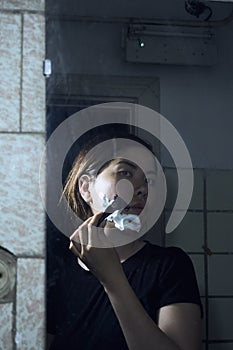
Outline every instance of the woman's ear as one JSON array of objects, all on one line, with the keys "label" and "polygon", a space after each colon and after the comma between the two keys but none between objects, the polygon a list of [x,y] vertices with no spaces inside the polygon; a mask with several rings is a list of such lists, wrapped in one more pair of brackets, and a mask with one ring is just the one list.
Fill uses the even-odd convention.
[{"label": "woman's ear", "polygon": [[89,175],[82,175],[79,180],[79,184],[78,182],[79,187],[79,191],[82,197],[87,204],[91,203],[92,199],[90,191],[90,185],[91,179]]}]

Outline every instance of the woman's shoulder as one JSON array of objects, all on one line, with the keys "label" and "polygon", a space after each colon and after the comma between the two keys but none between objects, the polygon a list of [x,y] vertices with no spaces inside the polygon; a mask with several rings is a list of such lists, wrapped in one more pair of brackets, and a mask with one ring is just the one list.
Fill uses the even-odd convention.
[{"label": "woman's shoulder", "polygon": [[151,263],[156,265],[160,267],[160,271],[167,271],[172,270],[181,271],[193,269],[193,265],[191,259],[187,253],[182,249],[180,247],[174,246],[165,247],[157,245],[147,242],[146,249],[144,255]]},{"label": "woman's shoulder", "polygon": [[168,247],[163,247],[149,243],[147,247],[150,258],[150,264],[151,268],[154,272],[156,287],[159,291],[159,295],[158,308],[171,304],[183,302],[190,303],[195,303],[200,305],[202,316],[203,314],[203,308],[200,299],[200,295],[196,277],[194,267],[191,259],[185,251],[179,247],[174,246]]},{"label": "woman's shoulder", "polygon": [[147,255],[148,253],[152,255],[159,256],[160,258],[169,259],[184,259],[188,257],[187,253],[182,249],[181,248],[176,246],[172,246],[166,247],[153,244],[147,241],[146,243],[147,249]]}]

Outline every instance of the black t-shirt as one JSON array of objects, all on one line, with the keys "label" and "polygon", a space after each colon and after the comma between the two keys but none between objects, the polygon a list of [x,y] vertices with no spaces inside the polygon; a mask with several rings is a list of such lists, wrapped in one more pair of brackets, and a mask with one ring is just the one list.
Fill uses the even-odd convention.
[{"label": "black t-shirt", "polygon": [[[76,258],[70,252],[63,257],[64,263],[61,267],[50,264],[54,274],[48,273],[48,287],[47,324],[49,333],[55,334],[55,339],[50,349],[55,350],[74,349],[91,350],[96,349],[107,350],[111,349],[123,350],[128,348],[119,324],[107,295],[96,277],[89,271],[84,270],[77,262]],[[156,323],[156,313],[158,309],[166,305],[183,302],[199,304],[202,309],[196,278],[191,260],[184,251],[176,247],[165,248],[147,243],[141,250],[122,263],[124,271],[131,286],[149,315]]]}]

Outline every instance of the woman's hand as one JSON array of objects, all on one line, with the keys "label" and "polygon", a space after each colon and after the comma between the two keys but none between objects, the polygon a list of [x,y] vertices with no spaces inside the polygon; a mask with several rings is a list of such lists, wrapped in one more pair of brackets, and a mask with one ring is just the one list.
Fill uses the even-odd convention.
[{"label": "woman's hand", "polygon": [[95,227],[103,213],[99,213],[86,220],[72,235],[70,238],[71,243],[70,246],[70,250],[78,257],[82,260],[89,269],[98,279],[103,286],[107,286],[117,284],[118,281],[124,273],[116,250],[109,239],[104,232],[104,227],[105,229],[113,225],[105,220],[101,225],[103,227]]}]

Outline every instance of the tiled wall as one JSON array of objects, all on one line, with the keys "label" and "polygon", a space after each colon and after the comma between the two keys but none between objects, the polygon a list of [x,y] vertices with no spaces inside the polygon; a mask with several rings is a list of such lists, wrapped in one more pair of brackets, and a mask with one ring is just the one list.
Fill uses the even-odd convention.
[{"label": "tiled wall", "polygon": [[15,286],[13,297],[7,302],[0,301],[0,349],[9,350],[44,349],[44,273],[45,269],[44,232],[44,213],[39,188],[39,165],[45,141],[45,81],[42,70],[42,64],[45,53],[45,39],[44,0],[1,0],[0,5],[0,144],[0,222],[0,246],[5,249],[16,257],[16,267]]},{"label": "tiled wall", "polygon": [[[219,170],[206,170],[196,169],[194,172],[194,188],[193,197],[188,211],[182,222],[174,232],[165,235],[165,243],[167,246],[172,245],[177,245],[184,249],[192,259],[196,272],[204,309],[203,340],[203,349],[216,350],[226,350],[233,349],[233,276],[232,272],[233,260],[233,171]],[[171,208],[173,207],[177,192],[177,178],[175,169],[165,169],[168,183],[168,197],[166,205],[166,221],[169,217]]]}]

